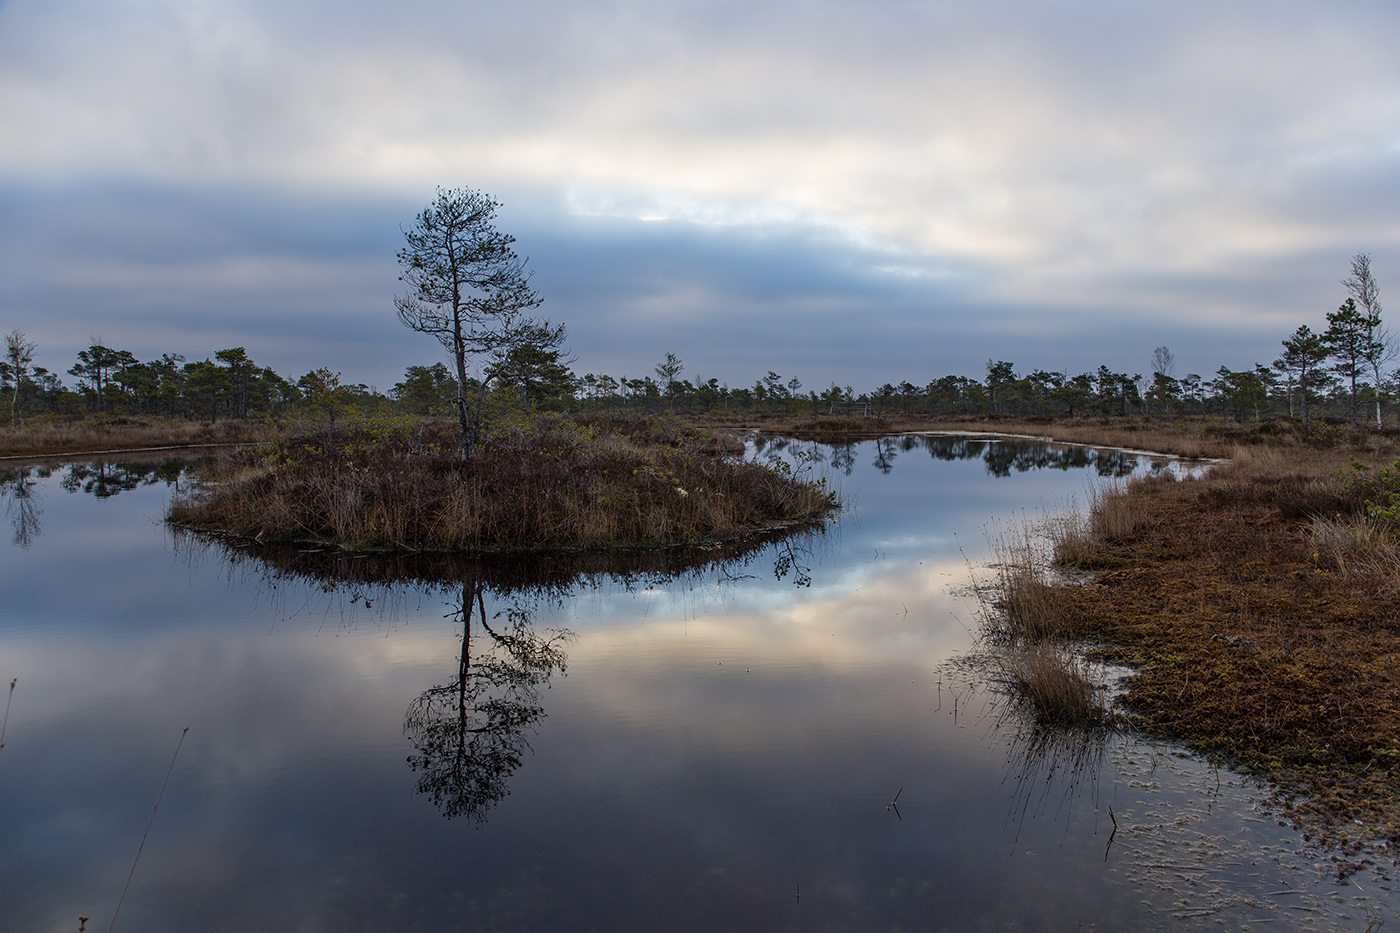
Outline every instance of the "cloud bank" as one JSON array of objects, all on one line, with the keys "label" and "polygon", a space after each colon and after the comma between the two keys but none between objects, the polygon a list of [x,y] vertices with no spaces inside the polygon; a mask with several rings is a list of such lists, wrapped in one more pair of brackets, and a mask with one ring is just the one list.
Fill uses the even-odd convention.
[{"label": "cloud bank", "polygon": [[773,368],[813,382],[920,381],[947,371],[978,375],[988,356],[1028,367],[1145,369],[1152,346],[1169,342],[1186,369],[1269,362],[1286,333],[1335,307],[1349,256],[1370,251],[1381,285],[1397,280],[1400,11],[1387,4],[1014,2],[758,3],[298,3],[138,0],[59,4],[13,0],[0,7],[0,196],[6,207],[0,321],[67,353],[95,333],[141,353],[247,345],[258,359],[293,373],[324,364],[381,386],[437,350],[398,328],[391,311],[398,231],[441,184],[483,187],[507,204],[501,220],[531,256],[550,316],[569,322],[580,369],[640,375],[671,349],[696,373],[744,383]]}]

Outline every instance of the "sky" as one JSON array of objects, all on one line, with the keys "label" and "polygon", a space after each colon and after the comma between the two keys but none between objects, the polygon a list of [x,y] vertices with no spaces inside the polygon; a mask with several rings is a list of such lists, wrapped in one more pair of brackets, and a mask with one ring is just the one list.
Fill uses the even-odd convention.
[{"label": "sky", "polygon": [[441,188],[478,188],[502,203],[497,222],[529,259],[544,316],[567,325],[575,370],[640,378],[670,351],[685,361],[684,375],[748,386],[771,369],[812,389],[984,375],[987,359],[1010,360],[1018,369],[1150,371],[1153,348],[1170,346],[1179,376],[1271,362],[1298,325],[1324,328],[1354,254],[1369,253],[1384,303],[1400,270],[1400,6],[1392,2],[996,0],[978,2],[451,0],[0,0],[0,331],[21,330],[38,345],[35,362],[61,372],[95,339],[148,360],[168,351],[199,360],[232,345],[291,378],[322,365],[381,389],[445,355],[433,338],[405,329],[393,309],[403,231]]}]

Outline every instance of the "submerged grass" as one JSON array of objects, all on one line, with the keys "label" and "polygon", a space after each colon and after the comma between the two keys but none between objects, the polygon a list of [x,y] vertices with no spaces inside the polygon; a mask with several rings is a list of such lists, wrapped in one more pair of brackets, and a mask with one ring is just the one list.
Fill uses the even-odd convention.
[{"label": "submerged grass", "polygon": [[189,495],[173,503],[168,519],[180,525],[227,531],[265,540],[313,540],[354,549],[426,549],[463,550],[666,545],[725,539],[777,525],[819,520],[835,507],[834,499],[820,483],[807,481],[787,470],[723,455],[711,435],[665,418],[622,413],[587,417],[540,415],[508,424],[472,460],[458,457],[450,423],[409,421],[366,423],[274,444],[224,465]]},{"label": "submerged grass", "polygon": [[979,590],[983,596],[981,626],[983,635],[999,645],[1072,637],[1074,629],[1060,590],[1053,585],[1047,563],[1036,542],[1034,528],[1023,522],[998,531],[993,541],[996,575],[993,581]]},{"label": "submerged grass", "polygon": [[1095,682],[1088,664],[1067,644],[1049,641],[1031,641],[1005,648],[996,659],[1004,680],[1014,689],[1017,696],[1029,709],[1037,725],[1057,727],[1079,727],[1104,724],[1110,719],[1104,691]]}]

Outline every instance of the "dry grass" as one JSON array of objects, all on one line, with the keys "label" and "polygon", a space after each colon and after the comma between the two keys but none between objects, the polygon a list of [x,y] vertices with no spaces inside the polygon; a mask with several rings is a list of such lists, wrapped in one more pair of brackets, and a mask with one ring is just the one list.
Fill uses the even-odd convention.
[{"label": "dry grass", "polygon": [[1087,663],[1067,645],[1046,641],[1025,642],[1004,651],[996,658],[1002,676],[1013,688],[1017,696],[1028,708],[1037,724],[1042,726],[1077,727],[1107,723],[1110,717],[1103,690],[1096,685]]},{"label": "dry grass", "polygon": [[40,456],[118,450],[262,441],[277,436],[279,428],[258,422],[228,420],[212,424],[181,420],[148,418],[95,417],[81,420],[32,419],[23,427],[9,425],[0,427],[0,457]]},{"label": "dry grass", "polygon": [[1073,635],[1073,626],[1059,588],[1053,585],[1044,555],[1036,542],[1034,531],[1028,524],[1020,523],[997,533],[993,544],[997,573],[992,583],[980,588],[984,596],[982,607],[982,630],[984,635],[999,643],[1035,642],[1051,638],[1063,638]]},{"label": "dry grass", "polygon": [[1326,841],[1339,842],[1358,825],[1400,842],[1400,805],[1393,790],[1400,781],[1400,618],[1394,610],[1398,567],[1395,528],[1383,514],[1368,514],[1367,503],[1384,502],[1400,478],[1373,462],[1358,469],[1339,451],[1250,449],[1200,481],[1130,486],[1125,494],[1144,513],[1131,534],[1096,539],[1091,553],[1078,564],[1099,571],[1091,582],[1062,591],[1084,635],[1101,642],[1100,656],[1138,668],[1118,703],[1136,714],[1138,726],[1229,760],[1270,779],[1297,822]]},{"label": "dry grass", "polygon": [[1074,728],[1107,724],[1111,718],[1103,690],[1097,688],[1088,667],[1071,644],[1078,631],[1077,620],[1063,590],[1051,580],[1047,557],[1031,525],[1023,522],[998,533],[994,545],[997,572],[993,583],[978,588],[982,598],[981,615],[982,635],[991,645],[990,659],[1000,681],[1007,685],[1019,705],[1037,726]]},{"label": "dry grass", "polygon": [[1074,509],[1051,520],[1048,527],[1055,563],[1067,567],[1082,567],[1090,565],[1098,554],[1103,543],[1129,539],[1153,520],[1152,501],[1163,485],[1178,482],[1172,474],[1165,471],[1157,474],[1135,477],[1125,482],[1104,481],[1095,483],[1088,490],[1087,513]]},{"label": "dry grass", "polygon": [[780,524],[814,521],[826,515],[835,505],[823,487],[754,463],[701,453],[712,437],[667,420],[623,414],[580,420],[548,415],[510,428],[472,460],[458,458],[449,427],[441,424],[369,426],[282,443],[216,473],[192,496],[173,503],[169,520],[178,524],[229,531],[263,540],[312,540],[353,548],[472,550],[552,547],[649,546],[724,539]]},{"label": "dry grass", "polygon": [[1321,517],[1310,522],[1306,530],[1306,537],[1315,559],[1320,564],[1334,566],[1339,573],[1370,589],[1378,595],[1384,594],[1393,596],[1400,588],[1400,543],[1387,523],[1366,515],[1352,515],[1339,517]]}]

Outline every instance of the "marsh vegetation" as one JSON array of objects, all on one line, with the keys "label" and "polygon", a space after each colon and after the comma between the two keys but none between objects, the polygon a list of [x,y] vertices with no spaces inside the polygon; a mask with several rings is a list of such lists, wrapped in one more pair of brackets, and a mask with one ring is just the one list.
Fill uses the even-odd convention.
[{"label": "marsh vegetation", "polygon": [[481,445],[473,458],[462,458],[448,423],[415,421],[366,423],[263,446],[207,470],[203,482],[174,501],[168,517],[178,525],[230,532],[265,541],[311,541],[354,549],[455,550],[663,546],[721,540],[776,527],[820,521],[837,507],[834,496],[823,484],[780,460],[771,465],[743,459],[710,435],[669,418],[625,413],[579,417],[538,413],[496,426],[492,441]]},{"label": "marsh vegetation", "polygon": [[1396,676],[1400,627],[1393,600],[1400,587],[1395,504],[1400,501],[1400,468],[1357,452],[1247,447],[1199,479],[1176,480],[1168,473],[1139,478],[1092,494],[1086,511],[1051,528],[1058,563],[1091,574],[1087,581],[1053,586],[1035,598],[1070,620],[1073,635],[1094,645],[1089,657],[1131,665],[1135,670],[1118,702],[1138,729],[1174,739],[1270,780],[1281,805],[1306,831],[1355,853],[1368,840],[1400,841],[1400,812],[1393,792],[1400,774],[1400,677]]}]

